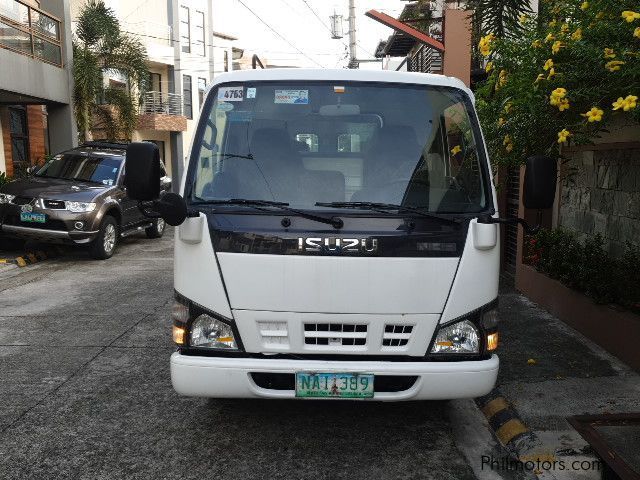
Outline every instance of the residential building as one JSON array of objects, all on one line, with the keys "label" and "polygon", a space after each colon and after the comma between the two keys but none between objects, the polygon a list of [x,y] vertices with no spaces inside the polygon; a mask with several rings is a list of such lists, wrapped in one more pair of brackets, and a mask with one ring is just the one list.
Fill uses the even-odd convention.
[{"label": "residential building", "polygon": [[[137,128],[133,134],[133,141],[152,141],[159,145],[160,153],[177,189],[184,167],[185,160],[205,93],[215,74],[232,68],[231,55],[231,43],[234,38],[212,30],[212,3],[201,0],[105,0],[105,4],[113,9],[120,22],[121,29],[137,37],[147,49],[150,84],[139,113]],[[126,79],[105,71],[105,83],[126,86]],[[84,4],[86,0],[72,0],[74,19]]]},{"label": "residential building", "polygon": [[72,95],[72,81],[70,69],[72,55],[70,25],[70,14],[68,2],[61,0],[0,0],[0,132],[0,172],[5,172],[9,176],[20,176],[27,167],[42,162],[47,154],[73,147],[78,140],[73,118]]}]

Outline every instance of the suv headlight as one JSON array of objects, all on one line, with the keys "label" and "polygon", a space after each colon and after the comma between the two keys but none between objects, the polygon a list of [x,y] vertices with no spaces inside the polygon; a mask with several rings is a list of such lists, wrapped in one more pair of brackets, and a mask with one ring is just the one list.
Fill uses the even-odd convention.
[{"label": "suv headlight", "polygon": [[11,202],[15,197],[15,195],[0,193],[0,204],[6,204]]},{"label": "suv headlight", "polygon": [[192,322],[189,345],[195,347],[238,350],[232,329],[230,325],[218,319],[206,314],[201,314]]},{"label": "suv headlight", "polygon": [[74,202],[66,201],[66,209],[74,213],[79,213],[92,212],[96,207],[96,203],[80,202]]},{"label": "suv headlight", "polygon": [[476,354],[480,353],[479,329],[469,320],[462,320],[462,321],[441,328],[440,327],[430,353],[455,354]]}]

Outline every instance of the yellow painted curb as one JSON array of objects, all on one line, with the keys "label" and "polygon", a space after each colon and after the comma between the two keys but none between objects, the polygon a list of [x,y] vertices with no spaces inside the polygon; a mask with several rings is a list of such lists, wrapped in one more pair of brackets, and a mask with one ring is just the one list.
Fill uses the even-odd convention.
[{"label": "yellow painted curb", "polygon": [[27,266],[27,263],[23,257],[17,257],[15,260],[17,265],[20,267],[24,267]]},{"label": "yellow painted curb", "polygon": [[509,407],[508,401],[502,397],[497,397],[484,406],[481,411],[489,421],[496,413]]},{"label": "yellow painted curb", "polygon": [[0,258],[0,264],[5,264],[7,263],[7,259],[2,258],[1,260]]},{"label": "yellow painted curb", "polygon": [[509,441],[510,441],[518,435],[529,431],[525,425],[521,421],[517,419],[511,419],[504,424],[496,431],[496,435],[503,445],[507,445]]}]

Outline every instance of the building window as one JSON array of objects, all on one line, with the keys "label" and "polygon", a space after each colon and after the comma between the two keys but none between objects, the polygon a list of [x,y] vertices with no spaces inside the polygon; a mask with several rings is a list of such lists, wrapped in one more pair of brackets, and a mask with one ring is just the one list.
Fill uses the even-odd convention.
[{"label": "building window", "polygon": [[189,8],[181,5],[180,10],[180,30],[181,48],[182,52],[187,53],[191,53],[191,47],[190,24],[190,15]]},{"label": "building window", "polygon": [[199,104],[199,108],[202,109],[202,107],[204,100],[206,89],[206,84],[207,86],[206,79],[204,78],[198,78],[198,90]]},{"label": "building window", "polygon": [[225,50],[224,53],[224,72],[228,72],[229,70],[229,55],[227,50]]},{"label": "building window", "polygon": [[183,75],[183,105],[184,115],[189,119],[193,119],[192,100],[192,77],[188,75]]},{"label": "building window", "polygon": [[194,18],[194,53],[205,57],[205,27],[204,29],[205,20],[204,13],[196,10]]},{"label": "building window", "polygon": [[156,92],[162,92],[162,85],[161,74],[149,72],[149,91]]},{"label": "building window", "polygon": [[27,115],[26,107],[9,107],[10,127],[10,132],[12,155],[12,161],[14,174],[23,170],[29,166],[29,145]]}]

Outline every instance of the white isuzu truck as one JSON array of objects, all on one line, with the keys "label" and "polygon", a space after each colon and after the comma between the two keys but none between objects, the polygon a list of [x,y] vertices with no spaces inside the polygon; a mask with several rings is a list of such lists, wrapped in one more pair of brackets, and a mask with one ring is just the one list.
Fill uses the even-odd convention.
[{"label": "white isuzu truck", "polygon": [[[497,301],[500,257],[498,223],[512,220],[499,219],[488,156],[474,108],[473,93],[458,79],[435,75],[381,71],[288,69],[243,71],[220,75],[207,92],[179,193],[159,195],[157,146],[141,142],[128,146],[126,189],[148,216],[160,216],[175,226],[175,304],[173,308],[173,339],[178,348],[170,358],[172,385],[179,394],[204,397],[326,398],[386,400],[445,399],[481,396],[493,388],[499,369]],[[524,201],[532,208],[549,208],[555,189],[555,163],[541,157],[528,160]]]}]

